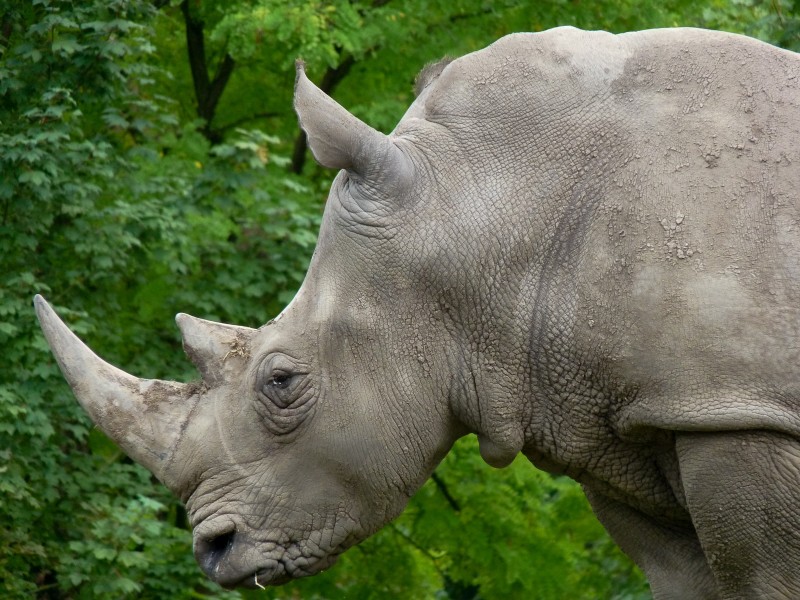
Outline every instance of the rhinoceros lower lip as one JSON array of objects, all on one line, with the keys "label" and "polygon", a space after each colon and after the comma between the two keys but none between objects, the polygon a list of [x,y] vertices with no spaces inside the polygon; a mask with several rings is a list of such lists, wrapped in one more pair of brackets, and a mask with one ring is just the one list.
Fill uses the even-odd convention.
[{"label": "rhinoceros lower lip", "polygon": [[275,561],[274,564],[256,569],[253,573],[247,575],[231,585],[222,587],[233,587],[260,588],[281,585],[292,580],[316,574],[329,568],[336,563],[342,551],[340,551],[318,559],[301,567],[287,568],[283,563]]}]

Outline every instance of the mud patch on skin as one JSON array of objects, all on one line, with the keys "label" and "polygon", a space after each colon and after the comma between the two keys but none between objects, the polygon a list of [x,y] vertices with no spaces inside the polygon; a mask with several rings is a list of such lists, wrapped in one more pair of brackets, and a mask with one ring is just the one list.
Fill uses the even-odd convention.
[{"label": "mud patch on skin", "polygon": [[249,339],[242,335],[238,335],[228,342],[230,349],[227,354],[223,358],[223,363],[232,357],[237,357],[247,361],[250,357],[250,348]]}]

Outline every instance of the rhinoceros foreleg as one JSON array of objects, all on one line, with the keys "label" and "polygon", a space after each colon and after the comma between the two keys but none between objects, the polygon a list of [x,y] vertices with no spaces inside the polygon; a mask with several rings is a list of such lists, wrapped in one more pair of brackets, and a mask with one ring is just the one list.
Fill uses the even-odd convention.
[{"label": "rhinoceros foreleg", "polygon": [[733,431],[714,433],[685,433],[677,436],[677,449],[687,505],[709,564],[724,599],[800,599],[800,441],[787,435],[768,431]]},{"label": "rhinoceros foreleg", "polygon": [[596,515],[618,545],[642,568],[648,579],[655,600],[715,600],[720,597],[697,536],[690,523],[672,523],[655,519],[627,505],[583,487]]}]

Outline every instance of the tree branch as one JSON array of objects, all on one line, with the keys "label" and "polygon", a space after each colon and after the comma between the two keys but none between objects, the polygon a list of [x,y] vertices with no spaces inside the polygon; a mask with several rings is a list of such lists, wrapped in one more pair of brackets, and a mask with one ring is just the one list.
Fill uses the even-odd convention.
[{"label": "tree branch", "polygon": [[444,496],[448,503],[455,512],[460,512],[460,505],[451,494],[449,490],[444,482],[440,476],[435,472],[431,476],[432,479],[443,496]]},{"label": "tree branch", "polygon": [[11,36],[13,29],[12,17],[10,11],[3,14],[2,20],[0,22],[0,47],[0,58],[4,55],[10,43]]},{"label": "tree branch", "polygon": [[235,66],[234,60],[227,52],[219,64],[213,79],[209,78],[205,47],[204,30],[204,23],[193,16],[190,11],[188,0],[184,0],[180,6],[185,21],[187,49],[195,94],[198,116],[206,122],[201,132],[213,144],[219,143],[222,138],[220,132],[212,128],[212,123],[218,104]]},{"label": "tree branch", "polygon": [[205,100],[204,112],[208,115],[209,122],[213,117],[218,103],[232,73],[235,63],[234,59],[226,53],[218,67],[214,77],[209,86]]},{"label": "tree branch", "polygon": [[196,99],[198,103],[198,111],[201,104],[200,99],[206,96],[209,84],[205,52],[203,24],[192,17],[190,13],[188,0],[184,0],[181,4],[180,7],[184,17],[188,55]]},{"label": "tree branch", "polygon": [[405,533],[394,523],[390,523],[389,527],[403,539],[429,559],[431,563],[442,579],[445,587],[445,590],[449,592],[447,597],[468,599],[472,600],[479,597],[479,586],[474,584],[452,579],[447,572],[439,566],[439,560],[426,548],[417,543],[412,537]]},{"label": "tree branch", "polygon": [[227,131],[248,122],[256,120],[270,118],[280,116],[282,113],[271,111],[256,113],[241,117],[230,122],[224,125],[218,126],[217,130],[223,131]]},{"label": "tree branch", "polygon": [[439,572],[440,576],[444,579],[448,578],[447,574],[439,566],[437,558],[427,549],[419,544],[410,536],[402,531],[396,524],[390,522],[389,527],[394,531],[402,538],[424,555],[430,560],[435,569]]}]

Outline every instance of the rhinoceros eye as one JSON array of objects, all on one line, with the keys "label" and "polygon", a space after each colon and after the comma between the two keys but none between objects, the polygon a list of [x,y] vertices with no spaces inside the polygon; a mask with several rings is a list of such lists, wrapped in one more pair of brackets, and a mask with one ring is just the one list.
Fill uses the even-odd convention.
[{"label": "rhinoceros eye", "polygon": [[267,357],[258,369],[256,385],[257,398],[256,409],[264,420],[265,425],[270,432],[279,435],[291,432],[304,420],[315,403],[313,380],[306,367],[287,356],[277,353]]},{"label": "rhinoceros eye", "polygon": [[283,390],[289,387],[293,378],[292,374],[284,372],[273,373],[266,384],[274,389]]},{"label": "rhinoceros eye", "polygon": [[301,377],[285,369],[271,369],[266,376],[262,389],[262,393],[280,407],[284,408],[290,405],[295,399],[294,389],[301,378]]}]

